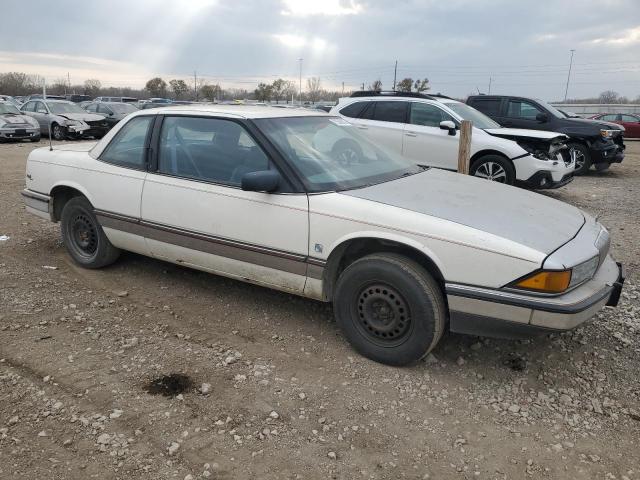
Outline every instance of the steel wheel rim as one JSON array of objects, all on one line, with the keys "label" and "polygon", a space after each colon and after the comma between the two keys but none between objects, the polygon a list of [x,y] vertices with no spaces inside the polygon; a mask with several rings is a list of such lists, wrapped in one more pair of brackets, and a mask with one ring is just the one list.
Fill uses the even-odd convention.
[{"label": "steel wheel rim", "polygon": [[58,140],[62,139],[63,135],[62,128],[58,125],[54,125],[53,130],[53,137],[57,140]]},{"label": "steel wheel rim", "polygon": [[389,347],[396,346],[404,342],[410,333],[412,325],[411,313],[408,304],[402,295],[395,288],[380,282],[363,286],[356,296],[357,329],[371,342],[380,346]]},{"label": "steel wheel rim", "polygon": [[585,156],[583,152],[579,149],[575,148],[571,148],[570,150],[570,154],[571,158],[575,161],[575,169],[577,170],[583,167],[585,162]]},{"label": "steel wheel rim", "polygon": [[73,219],[71,223],[70,236],[71,239],[76,251],[81,255],[85,257],[90,258],[94,256],[98,247],[98,233],[95,225],[90,217],[84,213],[78,213]]},{"label": "steel wheel rim", "polygon": [[499,164],[495,162],[488,161],[481,164],[475,171],[474,176],[488,180],[503,183],[507,183],[507,177],[506,170]]}]

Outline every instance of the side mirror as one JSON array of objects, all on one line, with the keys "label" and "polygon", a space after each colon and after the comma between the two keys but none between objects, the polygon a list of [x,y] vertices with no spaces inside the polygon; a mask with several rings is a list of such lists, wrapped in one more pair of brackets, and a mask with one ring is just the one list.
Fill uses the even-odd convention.
[{"label": "side mirror", "polygon": [[541,113],[543,112],[536,114],[536,120],[542,123],[546,123],[548,120],[548,115],[545,113]]},{"label": "side mirror", "polygon": [[441,121],[439,125],[440,129],[444,130],[448,130],[448,135],[455,136],[456,134],[456,126],[454,122],[450,120],[446,121]]},{"label": "side mirror", "polygon": [[244,174],[241,179],[241,188],[246,191],[265,192],[269,193],[274,191],[278,188],[281,178],[279,173],[274,170],[265,170],[263,171],[257,171]]}]

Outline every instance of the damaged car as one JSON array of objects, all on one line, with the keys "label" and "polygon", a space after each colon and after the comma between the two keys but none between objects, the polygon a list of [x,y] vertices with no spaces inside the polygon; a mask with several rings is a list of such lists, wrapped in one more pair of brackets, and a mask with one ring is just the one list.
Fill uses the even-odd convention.
[{"label": "damaged car", "polygon": [[[573,180],[575,164],[570,155],[564,153],[567,136],[557,133],[503,128],[485,115],[463,103],[442,95],[429,95],[407,92],[371,92],[361,91],[341,100],[331,111],[353,124],[371,139],[419,165],[425,165],[453,171],[457,170],[459,142],[459,128],[463,120],[473,121],[469,174],[486,180],[538,189],[558,188]],[[361,154],[358,150],[345,145],[342,154],[346,161],[356,161]]]},{"label": "damaged car", "polygon": [[474,95],[468,97],[467,104],[487,115],[504,127],[559,132],[567,135],[569,139],[567,143],[571,156],[575,159],[576,167],[576,174],[582,174],[589,170],[592,164],[597,171],[607,170],[612,163],[619,163],[623,161],[625,148],[623,137],[625,129],[622,125],[595,120],[569,117],[548,103],[538,99],[515,96],[489,95]]},{"label": "damaged car", "polygon": [[22,140],[27,139],[33,142],[37,142],[41,139],[40,127],[37,121],[19,111],[13,103],[5,102],[0,100],[0,142],[10,140]]},{"label": "damaged car", "polygon": [[52,139],[59,140],[87,137],[102,138],[108,131],[110,126],[103,115],[89,113],[74,103],[66,100],[53,100],[52,99],[30,100],[20,108],[23,113],[35,119],[39,124],[41,133],[47,137],[50,131]]}]

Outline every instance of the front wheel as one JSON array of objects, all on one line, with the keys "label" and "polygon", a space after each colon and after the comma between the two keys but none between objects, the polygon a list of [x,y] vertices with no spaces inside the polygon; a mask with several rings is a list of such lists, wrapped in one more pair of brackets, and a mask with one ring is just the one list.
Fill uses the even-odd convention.
[{"label": "front wheel", "polygon": [[84,197],[77,196],[71,199],[65,204],[61,216],[61,232],[63,242],[68,252],[74,261],[83,267],[92,269],[104,267],[112,263],[118,258],[120,251],[110,243],[94,214],[92,204]]},{"label": "front wheel", "polygon": [[512,185],[515,183],[515,169],[512,163],[507,159],[498,155],[485,155],[473,161],[471,165],[469,174],[473,176],[487,180],[505,184]]},{"label": "front wheel", "polygon": [[574,175],[581,175],[585,173],[590,169],[591,165],[591,156],[589,150],[585,145],[578,143],[569,143],[568,145],[569,151],[571,158],[575,159],[575,168]]},{"label": "front wheel", "polygon": [[51,125],[51,133],[54,140],[60,141],[64,140],[66,135],[64,128],[60,125],[55,123]]},{"label": "front wheel", "polygon": [[339,276],[334,297],[334,310],[337,322],[347,339],[356,350],[364,356],[380,363],[397,366],[415,363],[429,353],[441,338],[445,323],[445,306],[441,290],[431,275],[417,263],[403,256],[394,254],[374,254],[363,257],[350,265]]}]

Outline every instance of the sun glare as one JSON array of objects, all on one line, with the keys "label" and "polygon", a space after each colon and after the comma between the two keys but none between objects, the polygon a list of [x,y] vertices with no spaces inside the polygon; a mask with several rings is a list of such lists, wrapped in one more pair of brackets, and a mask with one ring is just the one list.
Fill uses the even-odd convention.
[{"label": "sun glare", "polygon": [[283,15],[301,16],[322,15],[333,16],[358,14],[362,10],[362,6],[354,0],[282,0],[286,7],[282,12]]}]

